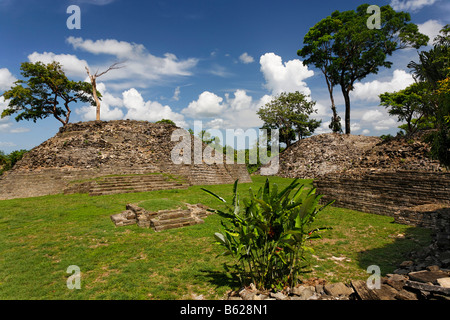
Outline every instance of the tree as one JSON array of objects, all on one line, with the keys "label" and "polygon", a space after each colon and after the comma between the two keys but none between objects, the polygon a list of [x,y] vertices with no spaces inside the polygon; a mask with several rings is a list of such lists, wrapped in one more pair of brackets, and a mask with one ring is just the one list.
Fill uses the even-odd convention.
[{"label": "tree", "polygon": [[399,122],[405,121],[407,125],[399,127],[405,130],[407,135],[414,134],[421,126],[423,124],[427,122],[427,115],[430,115],[430,109],[429,94],[426,88],[422,84],[414,83],[406,88],[397,92],[389,93],[387,92],[380,95],[381,105],[389,109],[388,113],[393,116],[397,116]]},{"label": "tree", "polygon": [[296,138],[296,133],[299,139],[312,135],[315,129],[320,126],[321,121],[309,118],[309,115],[318,111],[313,108],[316,102],[314,101],[308,101],[308,96],[307,96],[297,91],[294,93],[288,93],[284,92],[269,103],[259,109],[257,113],[262,121],[264,121],[263,129],[278,129],[280,141],[284,143],[289,147]]},{"label": "tree", "polygon": [[304,58],[309,57],[303,61],[304,66],[313,64],[316,68],[320,69],[325,78],[331,102],[332,115],[331,122],[329,126],[332,131],[340,133],[342,132],[342,127],[340,122],[341,118],[338,116],[333,93],[334,87],[337,84],[333,82],[333,79],[331,67],[335,58],[332,53],[332,38],[331,34],[341,26],[341,20],[327,17],[315,25],[304,37],[304,47],[296,52],[298,53],[296,54]]},{"label": "tree", "polygon": [[4,109],[1,115],[2,118],[17,113],[15,121],[28,120],[32,120],[35,122],[39,119],[47,118],[49,116],[53,116],[65,126],[69,121],[71,110],[69,104],[79,102],[77,101],[95,103],[91,98],[92,92],[92,86],[86,82],[76,82],[68,79],[58,62],[54,62],[47,64],[38,61],[37,63],[25,62],[21,64],[22,76],[29,80],[19,80],[15,82],[15,86],[3,93],[4,100],[9,100],[8,108]]},{"label": "tree", "polygon": [[440,161],[445,166],[450,167],[450,89],[449,85],[450,71],[450,25],[446,25],[440,32],[440,34],[434,40],[433,47],[428,51],[423,51],[419,53],[419,62],[412,61],[407,65],[412,71],[414,78],[422,85],[426,87],[429,91],[428,99],[431,107],[429,113],[434,116],[436,130],[427,136],[426,139],[431,145],[431,155]]},{"label": "tree", "polygon": [[89,68],[86,66],[85,68],[90,79],[92,87],[93,97],[95,102],[96,108],[96,120],[100,120],[100,101],[99,97],[97,93],[97,86],[96,82],[97,78],[105,74],[110,71],[115,69],[119,69],[123,67],[120,62],[115,62],[117,63],[112,64],[108,69],[100,73],[98,73],[98,69],[96,73],[92,75],[90,72]]},{"label": "tree", "polygon": [[14,151],[7,155],[5,155],[1,150],[0,153],[0,175],[1,175],[6,171],[11,170],[14,165],[20,160],[22,159],[23,155],[27,152],[29,151],[23,149],[22,150],[18,150]]},{"label": "tree", "polygon": [[304,55],[311,57],[306,62],[307,64],[324,65],[326,73],[331,85],[339,84],[345,101],[345,133],[350,135],[350,93],[354,88],[354,83],[363,79],[371,74],[377,74],[381,67],[391,68],[392,63],[386,60],[387,56],[391,56],[395,51],[410,47],[418,48],[426,44],[429,38],[418,31],[417,25],[408,22],[412,19],[408,13],[394,11],[389,5],[381,7],[381,29],[368,29],[367,22],[369,16],[367,12],[368,4],[364,4],[357,7],[356,11],[351,10],[343,12],[335,11],[327,18],[311,28],[305,37],[305,45],[311,47],[305,50]]}]

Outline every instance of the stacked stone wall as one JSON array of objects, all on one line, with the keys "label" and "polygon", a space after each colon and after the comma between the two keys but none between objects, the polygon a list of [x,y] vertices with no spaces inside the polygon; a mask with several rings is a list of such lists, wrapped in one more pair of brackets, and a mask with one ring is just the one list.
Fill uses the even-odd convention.
[{"label": "stacked stone wall", "polygon": [[361,173],[361,175],[331,175],[320,177],[314,181],[314,185],[317,189],[317,192],[324,195],[324,200],[336,200],[335,206],[371,213],[390,216],[394,216],[396,212],[413,207],[430,204],[441,204],[450,206],[450,172],[433,172],[403,171],[399,170],[390,172],[379,172]]}]

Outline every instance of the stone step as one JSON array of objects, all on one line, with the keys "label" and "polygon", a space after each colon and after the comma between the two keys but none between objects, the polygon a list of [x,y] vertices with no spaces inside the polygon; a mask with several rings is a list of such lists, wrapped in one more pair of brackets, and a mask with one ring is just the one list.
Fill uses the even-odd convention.
[{"label": "stone step", "polygon": [[124,187],[131,186],[129,187],[138,186],[147,186],[145,185],[154,186],[158,186],[165,185],[163,186],[170,185],[182,185],[184,184],[178,182],[162,181],[132,181],[128,182],[116,183],[98,184],[93,186],[92,189],[101,189],[119,187]]},{"label": "stone step", "polygon": [[132,189],[136,189],[157,188],[164,188],[179,187],[183,187],[183,185],[181,184],[166,183],[154,184],[144,184],[140,183],[142,184],[127,184],[121,185],[99,186],[95,186],[91,188],[91,192],[101,191],[103,190],[107,191]]},{"label": "stone step", "polygon": [[173,189],[184,189],[187,187],[185,186],[181,186],[169,185],[167,186],[158,186],[160,187],[152,186],[147,186],[139,188],[135,188],[127,190],[124,188],[119,188],[111,190],[102,190],[92,191],[89,193],[91,196],[106,195],[121,193],[129,193],[146,192],[158,190]]},{"label": "stone step", "polygon": [[141,175],[121,176],[102,177],[98,180],[105,181],[119,181],[126,180],[124,181],[133,180],[166,180],[166,177],[163,176],[158,174],[153,174],[155,175]]},{"label": "stone step", "polygon": [[203,220],[191,217],[189,218],[180,218],[161,221],[157,221],[157,219],[152,219],[152,221],[153,229],[157,232],[169,229],[179,228],[182,227],[194,225],[198,224],[203,223]]},{"label": "stone step", "polygon": [[191,218],[191,211],[189,210],[175,210],[177,211],[172,210],[165,213],[162,212],[164,211],[159,211],[156,220],[161,221],[172,220],[178,218],[187,218],[185,217]]}]

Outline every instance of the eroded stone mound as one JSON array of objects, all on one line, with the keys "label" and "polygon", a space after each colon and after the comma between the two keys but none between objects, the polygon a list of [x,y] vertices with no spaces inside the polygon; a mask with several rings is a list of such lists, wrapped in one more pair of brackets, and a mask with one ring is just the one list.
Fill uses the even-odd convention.
[{"label": "eroded stone mound", "polygon": [[424,140],[424,134],[419,133],[413,136],[406,137],[402,136],[397,137],[378,143],[370,149],[364,152],[357,162],[348,170],[347,174],[355,173],[359,175],[361,171],[392,171],[403,170],[427,172],[439,172],[448,171],[441,165],[438,160],[434,160],[430,158],[430,146]]},{"label": "eroded stone mound", "polygon": [[378,137],[374,137],[328,133],[314,136],[298,141],[282,152],[279,157],[279,168],[278,175],[290,178],[315,179],[329,174],[348,175],[360,175],[364,173],[375,171],[386,171],[407,170],[433,172],[447,171],[438,161],[430,158],[430,146],[423,141],[423,133],[410,137],[398,137],[383,141]]},{"label": "eroded stone mound", "polygon": [[333,172],[345,170],[350,168],[357,162],[358,162],[364,153],[374,147],[376,144],[381,142],[381,138],[353,135],[345,135],[330,133],[314,136],[298,141],[285,150],[280,155],[280,167],[278,175],[285,177],[292,178],[298,177],[305,179],[311,179]]}]

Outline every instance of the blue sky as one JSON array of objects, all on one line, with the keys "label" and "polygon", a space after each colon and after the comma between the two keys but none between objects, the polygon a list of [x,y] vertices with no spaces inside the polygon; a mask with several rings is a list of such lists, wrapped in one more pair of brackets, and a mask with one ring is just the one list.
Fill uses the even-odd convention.
[{"label": "blue sky", "polygon": [[[328,122],[331,116],[328,95],[323,75],[313,67],[305,67],[296,53],[301,47],[303,37],[313,25],[336,10],[354,10],[359,4],[368,3],[382,6],[390,3],[396,10],[410,11],[414,23],[418,24],[422,32],[434,37],[443,25],[450,23],[450,3],[446,0],[322,1],[259,1],[211,0],[195,1],[76,0],[64,1],[0,0],[0,92],[9,89],[15,80],[20,79],[20,63],[27,61],[59,61],[70,79],[87,80],[85,65],[93,71],[103,71],[114,62],[125,61],[124,68],[111,71],[98,79],[103,98],[101,120],[128,119],[155,121],[165,118],[171,119],[184,128],[193,128],[193,120],[201,120],[204,129],[239,129],[258,128],[261,123],[255,111],[283,91],[301,91],[308,94],[316,101],[317,118],[323,120],[323,125],[315,133],[328,132]],[[398,124],[395,118],[389,117],[377,98],[379,93],[402,89],[413,82],[406,65],[417,57],[417,51],[412,49],[397,52],[389,59],[395,63],[391,69],[385,69],[357,84],[352,95],[352,133],[368,135],[396,134]],[[0,120],[0,150],[7,152],[18,149],[31,149],[57,133],[60,123],[52,117],[35,123],[24,121],[17,123],[11,116]],[[95,108],[76,103],[72,108],[71,122],[95,120]],[[71,14],[66,11],[70,5],[78,5],[81,11],[81,29],[68,29],[66,23]],[[338,111],[343,119],[343,101],[336,87]],[[0,112],[8,103],[0,98]]]}]

